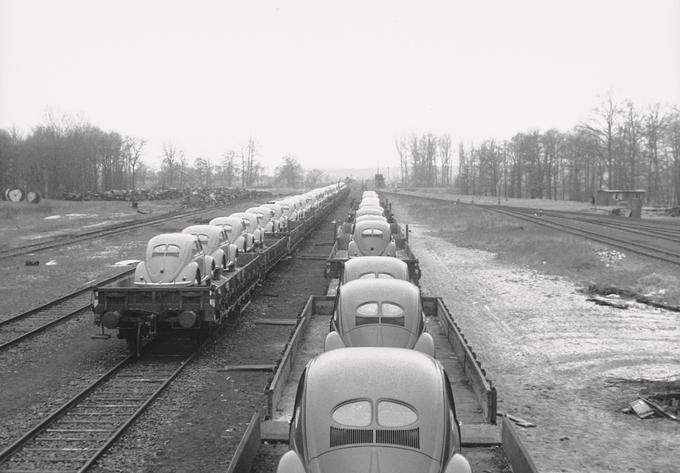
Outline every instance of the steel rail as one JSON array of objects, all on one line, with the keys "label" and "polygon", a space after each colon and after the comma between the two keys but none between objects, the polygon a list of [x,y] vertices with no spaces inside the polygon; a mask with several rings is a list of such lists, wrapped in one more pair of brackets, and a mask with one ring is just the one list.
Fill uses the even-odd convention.
[{"label": "steel rail", "polygon": [[201,213],[206,211],[206,209],[194,209],[190,211],[178,213],[165,214],[144,219],[141,221],[128,221],[108,226],[104,228],[73,234],[67,234],[56,237],[50,240],[22,246],[0,250],[0,260],[66,245],[81,241],[114,234],[130,231],[142,227],[156,224],[160,222],[176,220]]},{"label": "steel rail", "polygon": [[[606,235],[592,231],[552,221],[548,222],[545,218],[550,216],[551,211],[519,207],[510,207],[496,205],[463,203],[464,204],[495,212],[534,223],[549,228],[589,239],[593,241],[623,249],[627,251],[674,264],[680,264],[680,252],[675,252]],[[432,201],[440,203],[453,202],[453,200],[427,196],[413,195],[401,193],[388,193],[390,195]],[[571,212],[576,216],[584,216],[576,212]],[[629,230],[620,228],[621,232]],[[554,218],[567,218],[558,216]],[[570,213],[565,210],[565,214]],[[541,216],[536,215],[540,212]]]},{"label": "steel rail", "polygon": [[50,319],[46,313],[60,305],[66,305],[70,302],[84,296],[92,291],[97,285],[107,284],[130,275],[135,269],[130,269],[87,286],[48,302],[42,305],[4,320],[0,322],[0,337],[9,333],[17,331],[22,331],[20,325],[30,321],[30,319],[34,318],[39,321],[48,317],[48,322],[41,323],[36,327],[8,340],[4,342],[0,343],[0,352],[21,341],[25,340],[38,334],[53,326],[65,321],[91,307],[91,296],[88,297],[88,303],[83,305],[79,305],[75,308],[68,308],[66,314],[60,315]]},{"label": "steel rail", "polygon": [[[0,471],[4,471],[3,467],[33,441],[38,439],[41,434],[49,434],[49,427],[59,422],[71,411],[77,409],[81,404],[92,396],[97,394],[99,388],[105,389],[105,383],[114,379],[118,376],[124,378],[126,368],[134,369],[137,365],[145,360],[139,359],[134,355],[130,355],[101,376],[60,407],[55,410],[39,423],[0,453]],[[146,394],[134,411],[118,424],[116,430],[109,430],[110,434],[106,439],[99,441],[99,447],[89,455],[87,459],[78,458],[60,460],[64,463],[81,463],[76,471],[84,472],[106,452],[110,447],[134,422],[197,355],[200,351],[200,347],[179,362],[176,356],[166,358],[179,366],[171,371],[153,392]],[[64,453],[77,451],[81,453],[87,453],[89,449],[70,446],[51,449],[57,452]],[[48,440],[62,440],[66,442],[78,441],[89,442],[97,442],[97,439],[87,438],[77,438],[55,439],[49,438]],[[96,419],[89,422],[94,424],[102,419]],[[106,397],[102,403],[111,402]],[[101,405],[106,409],[106,403]]]},{"label": "steel rail", "polygon": [[490,210],[512,217],[517,218],[560,231],[582,237],[605,244],[623,249],[638,254],[671,263],[680,265],[680,253],[673,252],[666,250],[628,241],[575,227],[559,223],[546,221],[539,217],[529,216],[523,213],[519,213],[507,210],[495,209]]}]

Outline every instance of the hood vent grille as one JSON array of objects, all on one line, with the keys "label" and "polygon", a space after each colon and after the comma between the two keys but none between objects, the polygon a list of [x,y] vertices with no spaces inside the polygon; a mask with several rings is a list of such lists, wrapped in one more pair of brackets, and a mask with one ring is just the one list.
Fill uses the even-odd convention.
[{"label": "hood vent grille", "polygon": [[419,428],[407,430],[376,430],[376,443],[399,445],[419,449]]},{"label": "hood vent grille", "polygon": [[332,448],[344,445],[357,444],[373,443],[373,431],[369,429],[346,429],[331,427],[330,430],[330,447]]},{"label": "hood vent grille", "polygon": [[375,443],[397,445],[418,449],[420,448],[419,439],[419,428],[404,430],[393,430],[379,429],[375,431],[375,439],[373,429],[345,429],[330,426],[330,448],[346,445],[361,444],[370,444]]}]

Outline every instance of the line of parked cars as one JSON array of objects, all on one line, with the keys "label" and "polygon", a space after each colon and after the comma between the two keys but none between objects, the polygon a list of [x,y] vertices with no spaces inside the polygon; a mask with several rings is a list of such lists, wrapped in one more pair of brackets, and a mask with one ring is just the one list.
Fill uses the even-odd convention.
[{"label": "line of parked cars", "polygon": [[[190,226],[176,233],[166,233],[152,237],[147,245],[144,261],[138,263],[133,274],[120,280],[96,287],[93,294],[94,323],[102,328],[101,338],[108,338],[103,329],[118,330],[118,337],[126,340],[131,350],[138,351],[144,339],[160,336],[171,331],[183,331],[195,337],[197,343],[214,328],[222,325],[228,315],[248,303],[250,295],[264,275],[314,228],[328,209],[348,192],[343,182],[311,191],[305,194],[270,203],[260,215],[250,212],[239,212],[213,220],[211,224]],[[271,233],[272,237],[265,241],[267,223],[275,218],[284,219],[292,224],[269,226],[269,230],[285,228],[290,230],[283,233]]]},{"label": "line of parked cars", "polygon": [[325,340],[324,352],[309,362],[302,374],[298,385],[289,435],[290,450],[280,459],[277,473],[342,473],[353,471],[404,473],[467,473],[471,471],[468,461],[461,454],[460,430],[449,379],[441,364],[435,358],[433,337],[425,331],[425,321],[419,288],[413,283],[407,263],[395,257],[390,228],[376,192],[365,191],[356,212],[349,256],[338,285],[330,331]]},{"label": "line of parked cars", "polygon": [[307,193],[270,202],[225,216],[212,219],[209,224],[189,226],[178,233],[167,233],[155,236],[148,243],[144,261],[138,264],[135,274],[134,283],[141,286],[156,285],[191,286],[207,285],[213,280],[218,280],[223,272],[234,271],[239,253],[244,252],[252,252],[264,246],[264,236],[288,232],[289,222],[303,219],[310,213],[314,211],[324,197],[337,190],[337,185],[313,190]]}]

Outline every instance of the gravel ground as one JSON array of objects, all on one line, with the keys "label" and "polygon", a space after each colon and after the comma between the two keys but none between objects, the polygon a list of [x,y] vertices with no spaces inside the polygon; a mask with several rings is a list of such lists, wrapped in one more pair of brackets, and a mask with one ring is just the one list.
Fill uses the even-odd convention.
[{"label": "gravel ground", "polygon": [[[269,371],[223,371],[224,367],[242,364],[274,364],[279,358],[294,327],[257,324],[255,319],[278,318],[295,318],[311,294],[325,294],[326,281],[322,278],[325,261],[300,259],[293,257],[280,262],[255,293],[251,304],[244,312],[231,319],[220,335],[205,349],[200,358],[185,370],[172,385],[104,457],[93,471],[101,473],[118,472],[206,472],[225,471],[252,414],[259,408],[263,413],[266,406],[264,390],[273,373]],[[335,217],[329,216],[324,223],[299,250],[298,254],[308,255],[326,253],[331,247],[319,244],[329,240],[331,235],[330,221]],[[274,455],[264,453],[258,461],[258,467],[264,472],[277,463],[279,450],[274,450]],[[346,207],[340,207],[335,216],[346,214]]]},{"label": "gravel ground", "polygon": [[[0,354],[0,451],[53,410],[127,355],[126,343],[114,337],[108,340],[97,340],[90,337],[100,330],[92,324],[92,314],[88,311]],[[146,243],[151,236],[166,231],[177,231],[191,224],[249,207],[250,202],[241,202],[228,209],[210,209],[201,217],[175,221],[96,240],[92,240],[36,254],[35,258],[41,261],[40,266],[25,266],[23,257],[0,260],[0,273],[11,276],[0,279],[0,320],[36,306],[84,286],[89,282],[117,273],[121,269],[110,267],[116,261],[142,257]],[[225,380],[216,378],[214,392],[221,392],[220,382]],[[186,381],[190,395],[195,384],[188,377]],[[191,396],[183,395],[182,402],[190,402]],[[249,409],[244,422],[248,421],[253,410]],[[57,264],[46,266],[44,262],[54,260]],[[261,393],[266,378],[257,388]],[[117,471],[131,471],[124,467]]]},{"label": "gravel ground", "polygon": [[536,423],[537,428],[521,430],[521,435],[541,472],[677,472],[680,461],[680,423],[658,418],[643,420],[620,412],[636,395],[641,386],[640,379],[667,381],[680,378],[680,334],[678,313],[642,308],[623,310],[594,305],[568,280],[497,262],[492,253],[458,247],[428,231],[421,223],[421,215],[409,213],[407,203],[395,197],[395,211],[400,222],[411,222],[411,245],[420,262],[423,273],[421,283],[425,291],[444,298],[498,389],[499,409]]}]

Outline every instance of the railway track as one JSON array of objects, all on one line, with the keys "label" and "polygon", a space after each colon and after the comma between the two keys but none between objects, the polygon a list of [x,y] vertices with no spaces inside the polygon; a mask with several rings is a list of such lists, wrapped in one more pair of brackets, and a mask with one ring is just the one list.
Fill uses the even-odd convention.
[{"label": "railway track", "polygon": [[[62,472],[85,471],[92,467],[97,460],[116,440],[134,420],[193,358],[195,354],[180,358],[152,356],[144,352],[140,358],[128,358],[122,362],[45,419],[0,453],[0,472]],[[82,289],[80,295],[72,294],[76,299],[86,292],[88,297],[69,302],[70,311],[61,299],[45,305],[52,305],[52,311],[56,311],[54,304],[62,303],[60,311],[74,314],[90,305],[90,288]],[[124,277],[128,272],[115,276]],[[307,233],[311,233],[314,229],[310,228]],[[152,346],[159,346],[155,341]]]},{"label": "railway track", "polygon": [[192,360],[199,351],[183,356],[174,355],[166,356],[144,354],[139,358],[132,355],[118,364],[51,414],[40,423],[0,453],[0,472],[11,473],[44,472],[83,472],[93,465],[96,461]]},{"label": "railway track", "polygon": [[[513,210],[494,208],[492,210],[498,213],[517,218],[542,226],[578,236],[584,237],[590,240],[616,247],[630,252],[667,262],[680,265],[680,248],[675,250],[662,247],[658,244],[654,244],[653,240],[647,242],[638,240],[635,235],[641,232],[634,232],[633,235],[625,235],[622,237],[617,237],[604,233],[606,230],[587,229],[582,226],[567,222],[558,222],[554,220],[550,220],[543,216],[535,216]],[[648,237],[653,235],[645,234]]]},{"label": "railway track", "polygon": [[105,227],[100,229],[87,231],[71,234],[62,235],[35,243],[18,247],[8,248],[0,250],[0,260],[58,247],[86,240],[102,237],[133,230],[142,227],[156,224],[161,222],[177,220],[199,214],[204,213],[207,209],[194,209],[190,211],[175,213],[170,215],[166,214],[147,218],[142,221],[136,222],[127,221]]},{"label": "railway track", "polygon": [[[541,210],[537,209],[478,204],[464,204],[469,205],[533,223],[545,227],[585,238],[633,253],[670,263],[680,265],[680,226],[674,223],[658,222],[640,222],[622,221],[616,217],[593,215],[592,216],[577,212]],[[449,199],[387,192],[388,195],[440,202],[453,202]]]},{"label": "railway track", "polygon": [[0,352],[18,343],[36,335],[55,325],[65,321],[91,308],[92,290],[99,285],[113,282],[132,273],[133,268],[101,281],[92,284],[69,294],[60,297],[45,304],[7,319],[0,322]]}]

